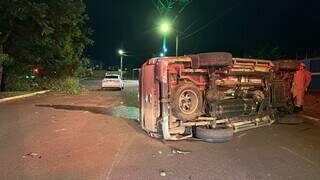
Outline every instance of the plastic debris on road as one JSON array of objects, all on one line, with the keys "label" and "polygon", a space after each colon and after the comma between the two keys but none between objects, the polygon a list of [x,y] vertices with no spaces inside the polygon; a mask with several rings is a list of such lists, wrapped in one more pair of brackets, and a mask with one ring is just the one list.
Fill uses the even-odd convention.
[{"label": "plastic debris on road", "polygon": [[163,177],[164,177],[168,174],[164,171],[162,169],[160,172],[160,176]]},{"label": "plastic debris on road", "polygon": [[31,152],[29,153],[28,153],[22,156],[22,158],[29,158],[27,157],[32,158],[36,158],[40,159],[43,157],[37,153]]},{"label": "plastic debris on road", "polygon": [[171,151],[173,155],[174,154],[181,154],[185,155],[191,153],[190,151],[186,151],[174,148],[173,147]]},{"label": "plastic debris on road", "polygon": [[68,129],[63,128],[62,129],[58,129],[54,131],[56,132],[66,131]]}]

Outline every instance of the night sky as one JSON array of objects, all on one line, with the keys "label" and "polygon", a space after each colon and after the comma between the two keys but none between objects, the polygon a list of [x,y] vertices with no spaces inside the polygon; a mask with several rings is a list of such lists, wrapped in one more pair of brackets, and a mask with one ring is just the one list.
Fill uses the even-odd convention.
[{"label": "night sky", "polygon": [[[193,2],[186,8],[173,25],[177,32],[185,32],[179,35],[181,40],[179,52],[180,55],[204,52],[225,51],[231,52],[234,56],[241,57],[264,47],[278,47],[280,51],[292,56],[304,56],[305,52],[310,52],[316,49],[320,49],[320,0],[274,0],[193,0]],[[121,47],[131,56],[125,57],[125,67],[139,67],[147,58],[158,55],[161,49],[161,34],[157,28],[161,18],[159,14],[151,0],[87,0],[87,8],[90,19],[89,24],[93,30],[92,38],[95,42],[93,46],[89,48],[87,54],[93,61],[102,62],[107,65],[116,65],[120,62],[116,51]],[[175,31],[168,36],[168,43],[169,55],[175,55]],[[202,30],[188,37],[191,34],[196,31],[203,26]]]}]

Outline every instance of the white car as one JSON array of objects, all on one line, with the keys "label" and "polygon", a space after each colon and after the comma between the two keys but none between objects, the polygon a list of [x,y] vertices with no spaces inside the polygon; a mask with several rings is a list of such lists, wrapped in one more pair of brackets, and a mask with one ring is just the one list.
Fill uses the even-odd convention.
[{"label": "white car", "polygon": [[120,76],[121,75],[113,74],[107,74],[103,80],[102,80],[101,84],[101,88],[104,89],[111,88],[109,89],[114,88],[122,90],[124,87],[124,83]]}]

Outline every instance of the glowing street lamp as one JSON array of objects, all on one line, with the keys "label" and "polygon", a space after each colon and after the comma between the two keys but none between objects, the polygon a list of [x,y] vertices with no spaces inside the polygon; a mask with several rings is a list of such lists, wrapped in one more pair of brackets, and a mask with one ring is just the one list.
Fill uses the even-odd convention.
[{"label": "glowing street lamp", "polygon": [[120,56],[120,76],[122,80],[123,73],[122,68],[123,70],[123,56],[125,56],[125,52],[121,49],[117,51],[119,52],[118,53]]},{"label": "glowing street lamp", "polygon": [[162,51],[163,55],[164,57],[167,51],[166,42],[167,35],[170,31],[171,29],[170,24],[166,23],[168,22],[163,22],[165,23],[161,24],[160,29],[161,32],[163,37],[163,44],[162,46],[163,52]]},{"label": "glowing street lamp", "polygon": [[122,55],[120,56],[124,55],[124,51],[121,49],[119,50],[118,51],[119,55]]},{"label": "glowing street lamp", "polygon": [[165,23],[161,25],[161,32],[166,34],[167,33],[170,31],[170,25],[167,23]]}]

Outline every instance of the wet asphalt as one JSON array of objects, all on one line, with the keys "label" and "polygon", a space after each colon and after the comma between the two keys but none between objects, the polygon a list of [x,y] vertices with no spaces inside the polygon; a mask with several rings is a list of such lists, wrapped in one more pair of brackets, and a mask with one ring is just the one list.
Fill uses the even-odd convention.
[{"label": "wet asphalt", "polygon": [[[140,127],[137,117],[137,82],[133,81],[128,82],[124,91],[100,91],[99,86],[99,80],[89,80],[81,82],[89,89],[80,95],[64,95],[51,93],[30,98],[0,104],[0,179],[115,179],[270,179],[319,179],[320,173],[320,127],[307,123],[302,123],[297,125],[275,124],[235,134],[233,139],[226,143],[207,143],[193,139],[182,141],[166,141],[150,138]],[[300,118],[298,115],[288,118]]]}]

